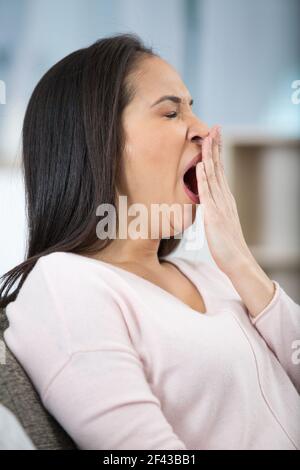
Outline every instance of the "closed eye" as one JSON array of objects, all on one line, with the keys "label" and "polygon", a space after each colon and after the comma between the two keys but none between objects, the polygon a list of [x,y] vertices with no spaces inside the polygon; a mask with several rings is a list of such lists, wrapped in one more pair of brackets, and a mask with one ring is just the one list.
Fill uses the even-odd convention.
[{"label": "closed eye", "polygon": [[172,119],[176,117],[177,117],[178,112],[177,114],[177,112],[172,112],[174,113],[171,113],[165,116],[168,118]]}]

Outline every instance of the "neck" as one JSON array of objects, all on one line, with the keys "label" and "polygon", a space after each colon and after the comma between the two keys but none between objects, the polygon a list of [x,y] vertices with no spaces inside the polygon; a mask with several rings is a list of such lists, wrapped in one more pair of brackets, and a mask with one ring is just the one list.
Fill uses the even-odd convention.
[{"label": "neck", "polygon": [[99,252],[97,256],[101,260],[122,265],[131,265],[146,266],[150,269],[158,269],[161,265],[158,254],[160,239],[139,239],[135,240],[129,239],[117,239],[112,241],[109,245]]}]

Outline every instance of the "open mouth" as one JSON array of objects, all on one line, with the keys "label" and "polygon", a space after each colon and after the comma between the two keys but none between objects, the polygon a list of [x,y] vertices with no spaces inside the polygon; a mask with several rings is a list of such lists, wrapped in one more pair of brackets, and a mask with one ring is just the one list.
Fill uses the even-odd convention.
[{"label": "open mouth", "polygon": [[183,183],[185,191],[192,201],[196,203],[200,203],[200,200],[198,192],[198,186],[196,172],[196,164],[200,161],[202,160],[202,156],[198,155],[193,161],[190,166],[186,171],[183,176]]},{"label": "open mouth", "polygon": [[198,189],[196,173],[196,165],[188,169],[184,175],[183,179],[184,183],[191,192],[197,196],[198,196]]}]

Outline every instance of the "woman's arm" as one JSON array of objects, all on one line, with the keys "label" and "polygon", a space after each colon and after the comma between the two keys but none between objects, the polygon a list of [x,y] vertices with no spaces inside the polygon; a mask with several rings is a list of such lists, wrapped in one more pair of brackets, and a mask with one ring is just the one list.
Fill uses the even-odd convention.
[{"label": "woman's arm", "polygon": [[271,301],[275,294],[275,284],[266,274],[254,259],[250,260],[249,257],[247,260],[240,262],[240,260],[236,263],[233,262],[230,271],[227,271],[226,274],[232,283],[235,289],[243,301],[251,317],[254,318],[262,312]]},{"label": "woman's arm", "polygon": [[299,362],[297,358],[297,346],[299,349],[300,333],[300,308],[275,282],[270,279],[255,260],[245,240],[239,219],[236,202],[231,192],[225,175],[223,162],[220,157],[221,143],[220,132],[216,127],[203,142],[203,161],[197,164],[196,169],[200,201],[203,205],[205,231],[209,248],[212,256],[220,270],[227,275],[248,310],[249,316],[253,324],[264,338],[279,360],[298,390],[300,389],[300,379]]},{"label": "woman's arm", "polygon": [[51,383],[42,398],[44,405],[56,418],[81,449],[102,450],[163,450],[183,450],[188,449],[176,434],[164,415],[158,398],[153,394],[144,374],[143,368],[140,360],[135,352],[120,342],[112,342],[113,346],[109,349],[102,349],[91,351],[79,351],[72,355],[69,360]]},{"label": "woman's arm", "polygon": [[235,289],[243,301],[247,309],[251,321],[274,353],[294,384],[300,394],[300,306],[293,301],[276,281],[270,280],[260,267],[253,263],[249,263],[234,270],[228,276]]},{"label": "woman's arm", "polygon": [[185,450],[186,446],[176,434],[164,414],[159,400],[153,393],[145,375],[142,361],[134,347],[122,312],[114,296],[114,291],[109,286],[114,284],[114,279],[107,279],[109,285],[99,275],[99,270],[93,271],[93,265],[74,265],[70,259],[65,260],[64,254],[54,253],[40,259],[30,273],[19,294],[18,298],[6,308],[10,326],[4,333],[5,341],[27,372],[39,394],[44,405],[81,449],[165,450]]}]

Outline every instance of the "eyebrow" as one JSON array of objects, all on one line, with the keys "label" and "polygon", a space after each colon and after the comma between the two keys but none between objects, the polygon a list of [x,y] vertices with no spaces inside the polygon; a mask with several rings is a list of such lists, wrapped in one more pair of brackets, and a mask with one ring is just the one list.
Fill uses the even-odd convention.
[{"label": "eyebrow", "polygon": [[[178,104],[181,104],[183,100],[180,97],[172,95],[165,95],[161,97],[150,106],[152,107],[164,101],[171,101]],[[191,105],[193,105],[194,101],[192,98],[189,103]]]}]

